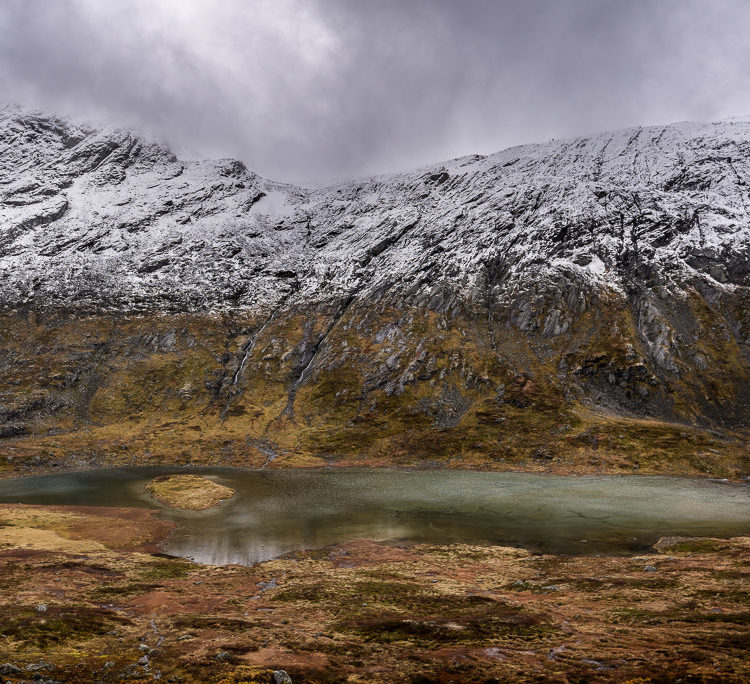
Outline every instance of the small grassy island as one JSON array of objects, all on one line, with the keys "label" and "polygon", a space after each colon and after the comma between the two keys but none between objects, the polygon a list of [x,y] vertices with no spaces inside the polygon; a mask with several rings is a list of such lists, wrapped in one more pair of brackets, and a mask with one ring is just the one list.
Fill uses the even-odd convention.
[{"label": "small grassy island", "polygon": [[218,505],[223,501],[233,496],[235,492],[232,488],[218,484],[202,476],[189,474],[159,476],[150,481],[146,486],[148,493],[162,504],[170,507],[185,510],[204,510],[212,508]]}]

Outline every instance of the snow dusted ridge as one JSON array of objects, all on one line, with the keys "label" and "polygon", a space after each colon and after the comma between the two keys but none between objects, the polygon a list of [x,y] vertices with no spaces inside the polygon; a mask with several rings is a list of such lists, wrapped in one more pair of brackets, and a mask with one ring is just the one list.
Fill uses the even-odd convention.
[{"label": "snow dusted ridge", "polygon": [[[307,302],[388,296],[443,311],[463,302],[513,302],[517,292],[560,281],[624,296],[642,284],[679,296],[685,282],[701,282],[719,290],[750,286],[750,230],[748,222],[750,167],[750,119],[629,129],[593,136],[511,148],[489,156],[469,156],[417,170],[311,190],[263,179],[235,160],[181,162],[165,148],[121,130],[99,130],[47,115],[6,107],[0,110],[0,289],[4,308],[51,307],[113,310],[216,311],[241,308],[268,312],[289,301]],[[560,310],[542,323],[551,336],[566,331],[571,313]],[[518,305],[514,320],[522,329],[531,323],[533,305]]]}]

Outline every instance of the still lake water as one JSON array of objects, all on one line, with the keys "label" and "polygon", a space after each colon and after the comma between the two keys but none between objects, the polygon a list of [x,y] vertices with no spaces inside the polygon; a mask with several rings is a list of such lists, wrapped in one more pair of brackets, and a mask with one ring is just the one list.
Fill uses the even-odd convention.
[{"label": "still lake water", "polygon": [[[252,564],[299,549],[316,548],[360,538],[391,541],[442,544],[459,543],[513,545],[544,552],[569,554],[630,553],[645,550],[661,536],[727,536],[750,534],[750,490],[748,486],[699,479],[616,475],[575,477],[524,473],[501,473],[451,470],[409,471],[378,469],[284,469],[255,471],[231,468],[128,467],[70,472],[0,481],[0,503],[12,503],[159,508],[161,517],[178,522],[180,527],[163,546],[164,552],[211,564]],[[161,506],[145,492],[144,485],[157,474],[196,473],[237,490],[235,496],[217,508],[202,512],[179,511]]]}]

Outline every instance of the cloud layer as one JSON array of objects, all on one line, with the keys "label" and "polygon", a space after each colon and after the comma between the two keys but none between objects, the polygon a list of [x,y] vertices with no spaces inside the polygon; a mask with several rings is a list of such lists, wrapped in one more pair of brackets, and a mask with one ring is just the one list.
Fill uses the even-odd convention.
[{"label": "cloud layer", "polygon": [[750,113],[750,4],[743,0],[355,0],[57,0],[5,0],[0,6],[0,86],[2,99],[55,112],[131,127],[166,140],[178,154],[237,157],[264,176],[299,182],[318,182],[403,169],[468,153],[489,153],[510,145],[624,126],[690,119],[703,120]]}]

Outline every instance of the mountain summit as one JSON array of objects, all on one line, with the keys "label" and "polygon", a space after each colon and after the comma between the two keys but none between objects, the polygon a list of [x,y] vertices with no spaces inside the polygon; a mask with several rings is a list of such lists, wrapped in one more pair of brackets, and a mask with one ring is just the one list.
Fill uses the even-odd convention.
[{"label": "mountain summit", "polygon": [[308,463],[362,459],[390,463],[438,462],[496,467],[602,468],[735,474],[743,471],[750,417],[750,122],[746,119],[640,128],[508,149],[489,156],[469,156],[417,170],[310,189],[263,179],[235,160],[180,161],[166,148],[121,130],[103,130],[8,106],[0,111],[0,290],[4,332],[0,352],[0,445],[13,464],[74,458],[102,462],[143,461],[156,452],[181,462]]}]

